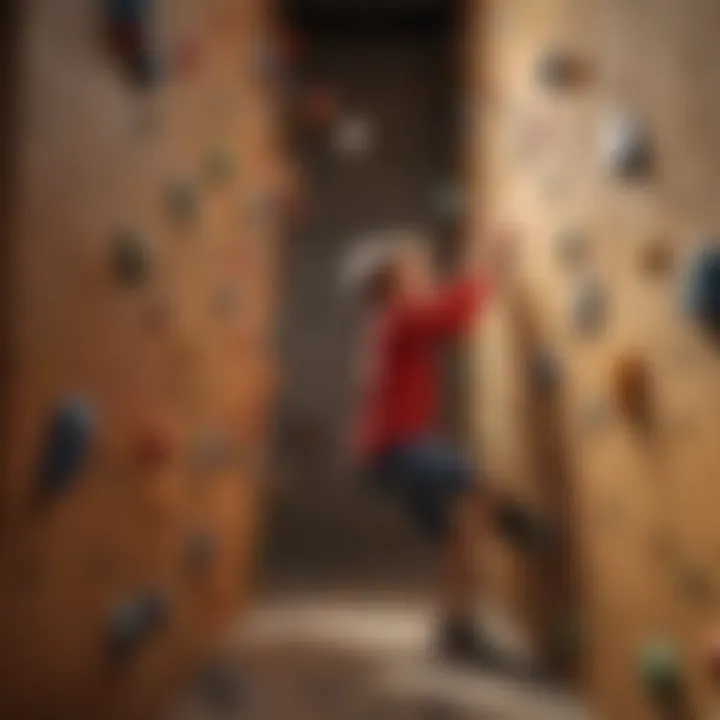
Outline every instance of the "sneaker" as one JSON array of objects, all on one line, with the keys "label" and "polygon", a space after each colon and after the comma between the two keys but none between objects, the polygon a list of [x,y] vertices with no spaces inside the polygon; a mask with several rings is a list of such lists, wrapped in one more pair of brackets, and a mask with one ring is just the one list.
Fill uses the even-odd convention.
[{"label": "sneaker", "polygon": [[442,660],[481,669],[501,671],[508,669],[506,660],[487,641],[470,621],[452,619],[446,621],[441,630],[439,641],[439,654]]},{"label": "sneaker", "polygon": [[515,501],[509,500],[502,503],[498,508],[495,514],[495,522],[501,536],[520,549],[535,555],[543,555],[547,553],[552,543],[552,531],[550,526],[546,521]]}]

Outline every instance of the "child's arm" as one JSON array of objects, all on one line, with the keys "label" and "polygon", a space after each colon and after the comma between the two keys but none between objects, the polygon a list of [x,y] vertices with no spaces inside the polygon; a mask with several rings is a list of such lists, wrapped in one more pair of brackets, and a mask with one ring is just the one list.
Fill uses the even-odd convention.
[{"label": "child's arm", "polygon": [[429,299],[406,306],[398,312],[396,330],[400,337],[423,335],[441,336],[453,336],[468,328],[479,311],[483,308],[491,293],[489,281],[481,276],[466,275],[444,286]]},{"label": "child's arm", "polygon": [[400,335],[423,334],[441,336],[454,336],[467,329],[477,315],[483,311],[495,289],[504,285],[512,259],[513,238],[508,234],[499,233],[473,246],[458,279],[440,289],[432,298],[402,310],[398,319],[398,328]]}]

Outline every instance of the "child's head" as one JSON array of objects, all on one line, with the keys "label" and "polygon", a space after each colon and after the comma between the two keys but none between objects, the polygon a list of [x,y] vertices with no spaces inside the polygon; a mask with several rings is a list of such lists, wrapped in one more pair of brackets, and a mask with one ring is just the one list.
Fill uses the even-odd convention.
[{"label": "child's head", "polygon": [[381,307],[392,301],[421,297],[432,290],[435,280],[433,264],[429,244],[423,235],[415,231],[401,230],[383,233],[363,241],[352,249],[343,269],[343,282],[350,291],[357,296],[364,306],[370,308]]}]

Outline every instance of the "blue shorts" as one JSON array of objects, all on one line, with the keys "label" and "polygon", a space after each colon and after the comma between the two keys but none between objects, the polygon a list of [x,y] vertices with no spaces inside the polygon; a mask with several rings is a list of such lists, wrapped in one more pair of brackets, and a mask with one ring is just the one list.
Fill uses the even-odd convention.
[{"label": "blue shorts", "polygon": [[392,446],[371,460],[368,469],[372,482],[401,505],[422,535],[429,540],[434,541],[444,538],[450,527],[452,510],[458,497],[468,492],[475,486],[470,465],[459,453],[439,440],[432,438],[423,438]]}]

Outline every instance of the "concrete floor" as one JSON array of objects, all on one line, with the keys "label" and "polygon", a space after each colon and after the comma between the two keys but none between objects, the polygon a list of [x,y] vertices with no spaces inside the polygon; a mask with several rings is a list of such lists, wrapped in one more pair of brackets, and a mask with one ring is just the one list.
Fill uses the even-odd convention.
[{"label": "concrete floor", "polygon": [[[208,720],[239,718],[254,720],[347,720],[372,718],[434,720],[585,720],[591,717],[580,700],[570,695],[491,674],[459,669],[439,662],[431,653],[432,614],[428,605],[396,601],[346,601],[330,598],[270,603],[257,610],[232,633],[216,663],[208,669],[194,689],[180,700],[170,720]],[[500,617],[484,614],[497,644],[520,656],[527,656],[522,640]]]}]

